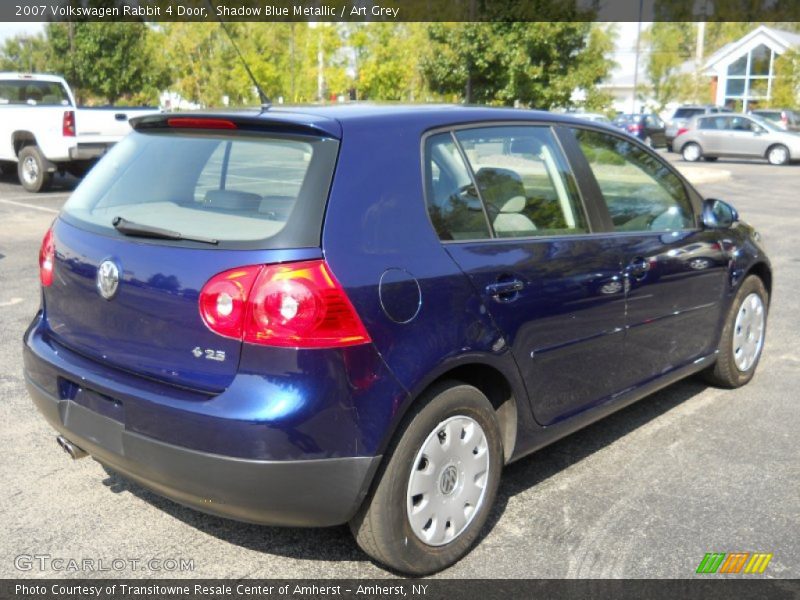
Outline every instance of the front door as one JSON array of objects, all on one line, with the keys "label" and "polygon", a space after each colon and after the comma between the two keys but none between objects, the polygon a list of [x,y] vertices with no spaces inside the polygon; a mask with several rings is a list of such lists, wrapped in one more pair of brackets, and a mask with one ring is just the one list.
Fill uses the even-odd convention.
[{"label": "front door", "polygon": [[638,385],[713,352],[715,345],[728,262],[716,232],[702,229],[685,185],[664,161],[627,140],[614,135],[576,128],[576,136],[594,174],[599,190],[613,222],[616,244],[623,262],[624,282],[627,291],[624,365],[620,382],[628,387]]},{"label": "front door", "polygon": [[427,139],[428,197],[431,218],[450,255],[468,276],[504,337],[497,351],[510,348],[525,381],[535,417],[542,425],[556,422],[608,398],[617,390],[624,329],[624,287],[618,248],[610,236],[593,232],[595,225],[582,204],[577,187],[552,129],[545,126],[516,125],[483,127],[433,135]]}]

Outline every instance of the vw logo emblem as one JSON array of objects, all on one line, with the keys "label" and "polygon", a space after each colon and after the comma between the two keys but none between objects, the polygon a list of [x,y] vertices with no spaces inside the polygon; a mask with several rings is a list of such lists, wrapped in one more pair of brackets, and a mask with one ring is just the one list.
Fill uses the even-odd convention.
[{"label": "vw logo emblem", "polygon": [[98,267],[96,279],[96,287],[99,293],[104,299],[109,300],[113,298],[117,291],[119,283],[119,270],[116,264],[111,260],[105,260]]},{"label": "vw logo emblem", "polygon": [[440,482],[440,491],[445,495],[452,493],[456,486],[458,481],[458,470],[454,465],[450,465],[443,471]]}]

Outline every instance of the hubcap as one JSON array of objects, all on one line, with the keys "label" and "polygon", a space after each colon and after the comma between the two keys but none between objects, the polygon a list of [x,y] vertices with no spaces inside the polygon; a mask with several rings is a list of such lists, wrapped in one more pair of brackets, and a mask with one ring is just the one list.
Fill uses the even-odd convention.
[{"label": "hubcap", "polygon": [[412,531],[423,542],[432,546],[440,546],[455,540],[473,520],[483,503],[489,474],[489,449],[484,431],[474,419],[464,416],[455,416],[440,422],[428,436],[414,459],[407,489],[407,514]]},{"label": "hubcap", "polygon": [[744,300],[737,314],[734,326],[733,343],[734,358],[737,369],[741,372],[746,372],[753,366],[758,357],[762,347],[764,336],[765,314],[763,302],[758,294],[752,292]]},{"label": "hubcap", "polygon": [[684,149],[684,156],[687,160],[692,161],[696,161],[699,157],[700,154],[699,149],[696,145],[692,144]]},{"label": "hubcap", "polygon": [[786,161],[786,150],[783,148],[775,148],[770,151],[769,159],[771,163],[776,164],[781,164]]},{"label": "hubcap", "polygon": [[37,163],[34,158],[29,156],[25,158],[23,162],[23,166],[22,170],[23,176],[28,183],[33,183],[37,180],[39,173],[39,168]]}]

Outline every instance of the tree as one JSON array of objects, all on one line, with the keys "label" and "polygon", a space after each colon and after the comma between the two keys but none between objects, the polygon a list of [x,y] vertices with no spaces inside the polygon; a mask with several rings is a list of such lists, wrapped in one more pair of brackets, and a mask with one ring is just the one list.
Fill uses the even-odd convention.
[{"label": "tree", "polygon": [[517,103],[544,108],[570,105],[573,92],[581,88],[592,95],[592,103],[597,104],[600,96],[594,89],[608,74],[613,63],[609,57],[612,46],[611,32],[587,22],[494,22],[490,23],[437,23],[429,26],[430,51],[423,61],[422,69],[433,91],[463,98],[467,102],[508,105]]},{"label": "tree", "polygon": [[775,72],[775,79],[772,92],[772,105],[781,108],[789,108],[796,109],[800,108],[800,50],[795,49],[786,52],[776,59],[774,66]]},{"label": "tree", "polygon": [[685,100],[692,92],[690,79],[692,75],[681,69],[682,65],[694,56],[696,33],[694,23],[682,22],[655,22],[643,34],[644,43],[650,47],[645,69],[652,96],[657,106],[657,112],[662,111],[668,103],[677,100]]},{"label": "tree", "polygon": [[419,68],[420,54],[419,49],[424,46],[425,36],[424,25],[417,23],[400,23],[372,22],[352,25],[348,37],[348,43],[354,53],[356,77],[355,83],[359,99],[394,101],[412,101],[420,99],[424,94],[424,85]]},{"label": "tree", "polygon": [[111,104],[122,98],[135,102],[152,102],[157,100],[159,90],[168,83],[167,71],[156,58],[158,44],[154,43],[153,37],[159,35],[148,25],[143,23],[103,22],[48,23],[46,32],[50,55],[51,70],[63,74],[70,83],[80,99],[90,96],[101,98]]},{"label": "tree", "polygon": [[32,36],[28,35],[17,35],[5,40],[0,51],[0,70],[7,71],[34,72],[48,71],[48,53],[46,39],[40,34]]}]

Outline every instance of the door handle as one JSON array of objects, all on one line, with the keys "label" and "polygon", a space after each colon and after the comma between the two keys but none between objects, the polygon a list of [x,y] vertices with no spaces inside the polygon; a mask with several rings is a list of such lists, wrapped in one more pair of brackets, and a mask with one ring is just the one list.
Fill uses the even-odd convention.
[{"label": "door handle", "polygon": [[524,289],[524,282],[518,279],[513,279],[509,280],[504,280],[493,283],[486,286],[486,293],[499,301],[510,301],[516,298],[516,296],[520,291]]},{"label": "door handle", "polygon": [[651,268],[650,262],[644,257],[636,257],[628,264],[627,271],[629,275],[635,278],[643,278]]}]

